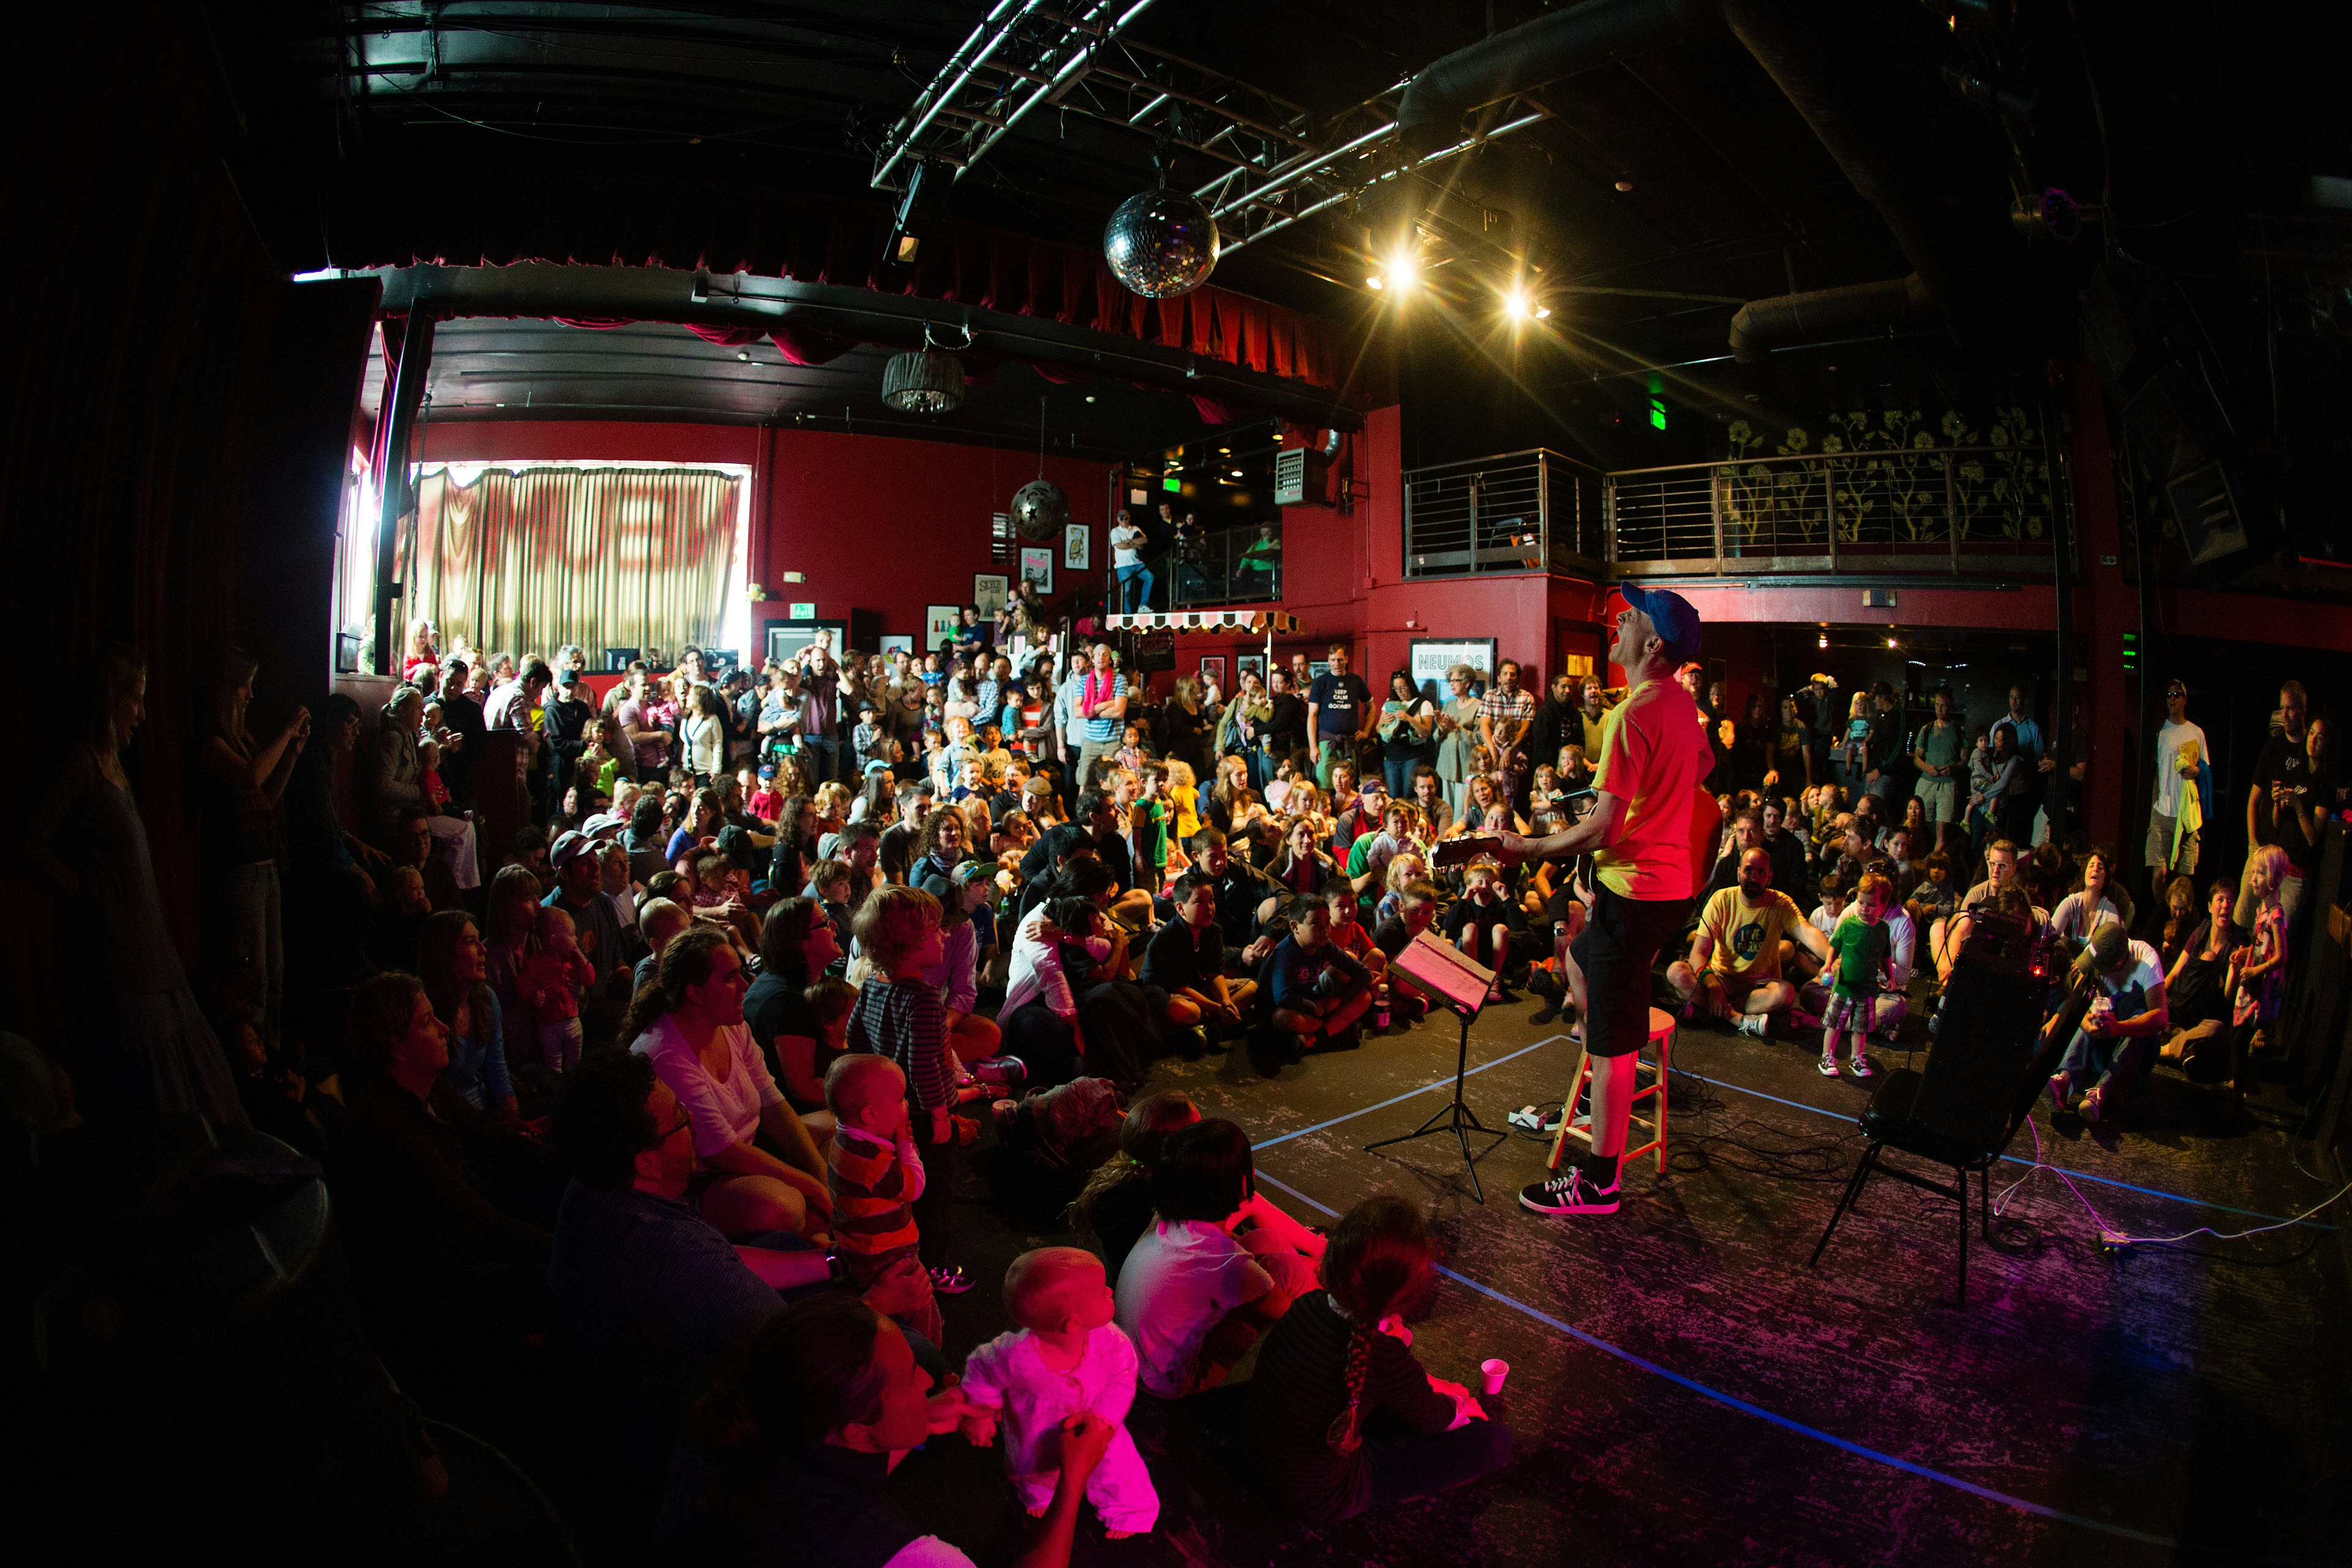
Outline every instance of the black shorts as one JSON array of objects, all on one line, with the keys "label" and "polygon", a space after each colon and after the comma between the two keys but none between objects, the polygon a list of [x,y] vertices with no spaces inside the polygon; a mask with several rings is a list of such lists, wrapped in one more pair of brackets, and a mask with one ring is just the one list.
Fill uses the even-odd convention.
[{"label": "black shorts", "polygon": [[1570,951],[1584,975],[1589,1009],[1583,1022],[1586,1050],[1593,1057],[1618,1057],[1637,1052],[1647,1039],[1653,967],[1660,952],[1680,933],[1691,900],[1644,900],[1624,898],[1605,886],[1595,885],[1595,900],[1585,926]]}]

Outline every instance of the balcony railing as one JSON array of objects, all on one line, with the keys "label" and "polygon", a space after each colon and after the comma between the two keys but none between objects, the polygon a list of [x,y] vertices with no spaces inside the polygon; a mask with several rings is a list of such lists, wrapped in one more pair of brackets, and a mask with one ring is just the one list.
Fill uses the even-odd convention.
[{"label": "balcony railing", "polygon": [[2065,495],[2043,448],[2034,445],[1886,449],[1838,455],[1764,458],[1618,472],[1606,476],[1610,563],[1621,575],[1711,575],[1905,573],[2032,576],[2052,571],[2049,541]]},{"label": "balcony railing", "polygon": [[1204,536],[1196,552],[1169,550],[1144,558],[1152,578],[1147,603],[1121,605],[1121,592],[1115,568],[1106,595],[1106,613],[1119,613],[1123,608],[1175,610],[1280,602],[1283,583],[1281,528],[1277,526],[1269,539],[1253,528],[1242,527]]},{"label": "balcony railing", "polygon": [[1404,575],[1411,577],[1541,572],[1591,575],[1602,571],[1606,547],[1601,475],[1596,470],[1545,448],[1408,470],[1404,478]]}]

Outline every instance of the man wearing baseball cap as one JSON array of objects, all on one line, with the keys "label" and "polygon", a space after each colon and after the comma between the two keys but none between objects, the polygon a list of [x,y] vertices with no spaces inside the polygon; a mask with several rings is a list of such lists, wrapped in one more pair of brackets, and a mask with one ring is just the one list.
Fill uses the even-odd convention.
[{"label": "man wearing baseball cap", "polygon": [[567,831],[557,838],[549,855],[557,884],[541,900],[543,907],[562,909],[573,918],[580,947],[598,976],[581,1015],[592,1045],[602,1044],[617,1022],[617,1009],[606,987],[624,964],[621,922],[616,904],[602,891],[603,878],[597,853],[599,840],[586,832]]},{"label": "man wearing baseball cap", "polygon": [[1594,856],[1593,903],[1583,931],[1570,949],[1570,973],[1592,1070],[1590,1155],[1568,1159],[1557,1175],[1522,1188],[1520,1203],[1534,1212],[1560,1216],[1614,1213],[1619,1205],[1618,1164],[1627,1136],[1639,1048],[1646,1038],[1652,969],[1660,950],[1679,935],[1713,847],[1719,812],[1703,784],[1714,760],[1691,696],[1673,678],[1677,667],[1700,654],[1702,623],[1681,595],[1629,583],[1619,587],[1628,607],[1618,616],[1609,658],[1625,670],[1629,695],[1604,717],[1592,808],[1575,826],[1538,839],[1502,834],[1501,853],[1514,859],[1560,859],[1589,852]]}]

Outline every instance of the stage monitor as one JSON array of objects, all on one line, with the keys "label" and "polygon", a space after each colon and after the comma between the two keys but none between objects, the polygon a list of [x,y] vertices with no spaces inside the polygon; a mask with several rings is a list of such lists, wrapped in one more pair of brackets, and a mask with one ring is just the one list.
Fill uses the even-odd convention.
[{"label": "stage monitor", "polygon": [[640,648],[632,647],[608,647],[604,650],[604,670],[607,673],[624,673],[629,665],[639,657]]}]

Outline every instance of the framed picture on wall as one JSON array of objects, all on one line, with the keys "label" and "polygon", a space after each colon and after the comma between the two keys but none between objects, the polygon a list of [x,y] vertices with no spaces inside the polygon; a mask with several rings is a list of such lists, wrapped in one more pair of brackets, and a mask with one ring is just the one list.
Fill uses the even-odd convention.
[{"label": "framed picture on wall", "polygon": [[992,620],[1003,607],[1009,592],[1010,577],[1001,574],[975,574],[973,579],[972,602],[982,621]]},{"label": "framed picture on wall", "polygon": [[1265,662],[1264,654],[1246,654],[1235,656],[1235,679],[1237,683],[1244,677],[1254,673],[1264,682],[1265,676]]},{"label": "framed picture on wall", "polygon": [[960,607],[952,605],[930,605],[926,607],[924,630],[920,648],[925,653],[938,651],[943,643],[953,643],[960,622]]},{"label": "framed picture on wall", "polygon": [[914,650],[914,639],[911,634],[885,634],[878,638],[878,651],[884,654],[891,654],[903,652],[911,654]]},{"label": "framed picture on wall", "polygon": [[1199,679],[1204,686],[1213,682],[1222,690],[1224,685],[1225,663],[1224,656],[1202,656],[1199,661]]},{"label": "framed picture on wall", "polygon": [[1066,524],[1062,564],[1067,570],[1090,571],[1090,527],[1085,523]]},{"label": "framed picture on wall", "polygon": [[822,635],[828,637],[831,653],[836,660],[847,645],[847,623],[841,620],[770,620],[765,624],[764,650],[767,657],[782,662],[794,658]]},{"label": "framed picture on wall", "polygon": [[1054,552],[1050,546],[1024,546],[1019,552],[1019,564],[1022,578],[1033,586],[1041,598],[1050,596],[1054,590]]}]

